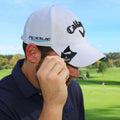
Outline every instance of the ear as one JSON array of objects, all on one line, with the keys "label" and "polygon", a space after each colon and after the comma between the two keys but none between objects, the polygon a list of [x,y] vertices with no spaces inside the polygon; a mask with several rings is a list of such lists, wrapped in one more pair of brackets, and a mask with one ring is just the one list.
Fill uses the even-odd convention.
[{"label": "ear", "polygon": [[[26,49],[26,53],[27,61],[28,59],[31,63],[35,63],[38,58],[38,51],[40,54],[40,52],[35,44],[31,43],[27,45]],[[39,57],[39,59],[40,59],[40,58]]]}]

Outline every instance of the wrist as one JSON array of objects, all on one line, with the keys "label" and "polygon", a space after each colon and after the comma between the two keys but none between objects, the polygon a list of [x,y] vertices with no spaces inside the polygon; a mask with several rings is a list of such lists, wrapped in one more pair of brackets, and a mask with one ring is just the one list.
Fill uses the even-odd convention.
[{"label": "wrist", "polygon": [[50,119],[48,120],[54,120],[52,119],[58,120],[62,120],[63,106],[61,105],[56,105],[50,104],[52,105],[46,104],[44,103],[41,115],[40,114],[40,119],[38,120],[44,120],[46,117]]}]

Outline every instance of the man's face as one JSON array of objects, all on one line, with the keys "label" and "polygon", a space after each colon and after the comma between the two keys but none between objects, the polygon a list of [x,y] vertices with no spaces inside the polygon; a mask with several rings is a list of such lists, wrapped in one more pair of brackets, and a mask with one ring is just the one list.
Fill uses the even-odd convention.
[{"label": "man's face", "polygon": [[[70,82],[74,79],[72,78],[78,78],[79,76],[79,71],[77,67],[74,67],[70,65],[66,64],[69,71],[69,78],[66,83],[67,85],[71,83]],[[37,72],[41,65],[44,60],[45,59],[40,59],[40,60],[37,66],[36,67],[36,72]],[[49,56],[59,56],[53,51],[52,50],[49,54]]]}]

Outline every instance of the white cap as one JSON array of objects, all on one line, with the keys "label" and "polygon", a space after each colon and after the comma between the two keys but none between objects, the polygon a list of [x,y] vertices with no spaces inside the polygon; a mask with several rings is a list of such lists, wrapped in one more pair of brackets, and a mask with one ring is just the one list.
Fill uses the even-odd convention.
[{"label": "white cap", "polygon": [[68,10],[54,5],[54,6],[43,8],[39,10],[34,12],[28,19],[25,26],[24,31],[24,33],[22,37],[23,41],[27,44],[33,43],[39,46],[48,46],[52,48],[55,52],[69,64],[76,67],[84,67],[89,65],[92,64],[100,59],[101,59],[106,56],[105,55],[101,53],[90,45],[86,40],[84,27],[83,26],[82,24],[72,12]]}]

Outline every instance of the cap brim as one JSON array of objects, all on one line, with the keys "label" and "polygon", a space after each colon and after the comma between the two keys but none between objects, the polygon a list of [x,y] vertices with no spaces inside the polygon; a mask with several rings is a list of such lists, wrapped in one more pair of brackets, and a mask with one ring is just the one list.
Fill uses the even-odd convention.
[{"label": "cap brim", "polygon": [[95,48],[91,46],[91,45],[86,42],[87,43],[82,43],[81,45],[74,47],[76,48],[70,48],[74,51],[78,53],[75,55],[75,57],[68,63],[70,64],[77,67],[85,67],[90,65],[105,57],[105,55],[100,52]]},{"label": "cap brim", "polygon": [[[100,52],[95,48],[90,45],[89,43],[85,42],[76,46],[70,46],[71,51],[78,53],[73,57],[69,63],[71,65],[77,67],[85,67],[90,65],[105,57],[105,55]],[[58,47],[60,46],[57,46],[53,48],[59,56],[61,56],[61,52],[63,52],[63,47],[62,49],[60,48]]]}]

